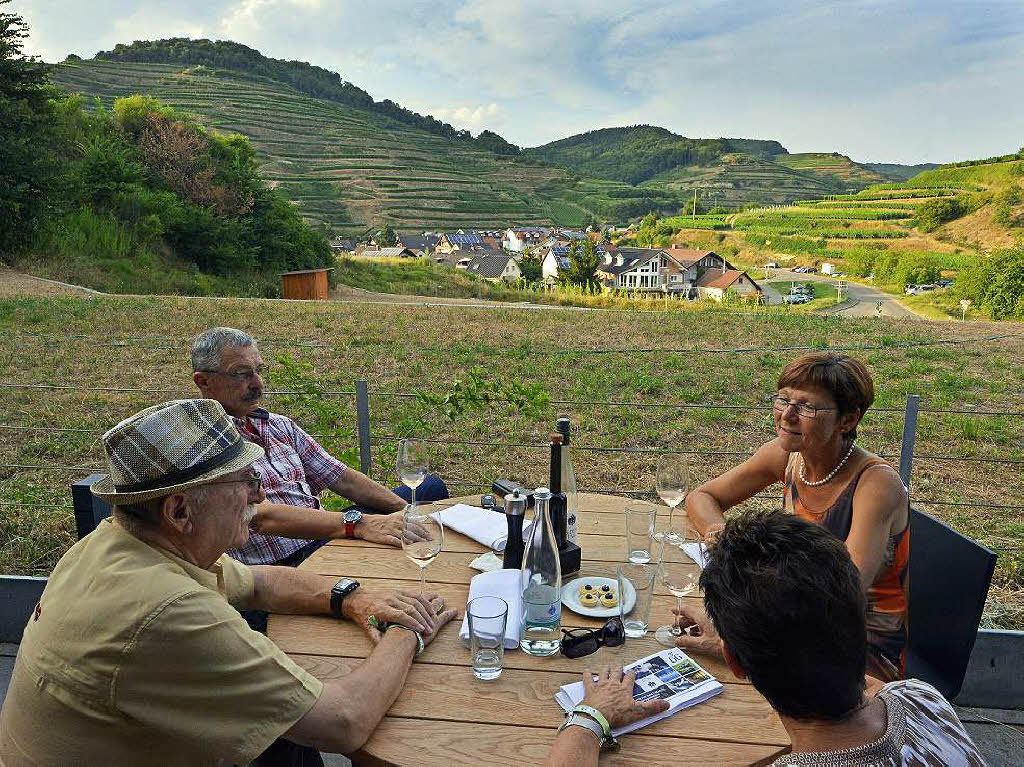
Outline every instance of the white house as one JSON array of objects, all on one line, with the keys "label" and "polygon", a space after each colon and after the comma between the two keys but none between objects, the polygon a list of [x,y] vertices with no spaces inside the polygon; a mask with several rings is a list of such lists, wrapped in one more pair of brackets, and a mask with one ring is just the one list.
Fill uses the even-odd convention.
[{"label": "white house", "polygon": [[[558,280],[560,271],[566,271],[569,267],[569,245],[550,245],[541,254],[542,277],[543,281],[550,283]],[[607,258],[606,250],[601,246],[597,246],[597,253],[600,258]]]},{"label": "white house", "polygon": [[520,279],[521,273],[518,262],[513,255],[499,251],[491,251],[491,252],[475,255],[466,267],[467,272],[479,275],[485,279],[495,282],[503,280],[512,281]]},{"label": "white house", "polygon": [[730,290],[745,298],[755,298],[759,301],[763,295],[763,291],[751,277],[745,272],[733,269],[724,270],[716,269],[709,269],[701,278],[698,283],[698,287],[701,297],[710,298],[717,301],[722,301]]},{"label": "white house", "polygon": [[514,227],[505,230],[502,242],[502,247],[516,253],[521,253],[527,248],[531,248],[536,246],[544,240],[549,234],[550,230],[545,228],[529,227]]}]

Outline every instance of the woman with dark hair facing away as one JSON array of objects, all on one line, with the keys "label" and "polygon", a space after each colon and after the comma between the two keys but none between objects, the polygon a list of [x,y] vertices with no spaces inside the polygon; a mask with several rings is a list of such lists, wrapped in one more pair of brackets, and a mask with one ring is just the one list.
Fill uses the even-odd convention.
[{"label": "woman with dark hair facing away", "polygon": [[[698,487],[686,500],[687,515],[701,534],[712,534],[724,524],[723,512],[777,482],[784,483],[784,509],[828,530],[844,542],[859,572],[867,603],[868,673],[885,682],[903,677],[907,606],[905,584],[909,554],[909,496],[898,474],[886,461],[856,445],[856,428],[875,398],[872,377],[863,362],[837,353],[813,353],[792,361],[780,374],[772,401],[776,438],[760,447],[748,460]],[[693,638],[681,637],[680,647],[694,647]]]},{"label": "woman with dark hair facing away", "polygon": [[[678,612],[680,619],[699,626],[704,647],[722,657],[737,678],[747,678],[778,714],[792,742],[791,753],[774,759],[770,767],[920,767],[927,766],[984,767],[984,760],[951,706],[935,688],[919,680],[899,680],[885,684],[865,676],[867,652],[866,612],[861,577],[842,542],[820,527],[791,514],[749,512],[729,521],[709,549],[708,563],[700,576],[706,616],[689,606]],[[596,767],[600,752],[616,745],[609,733],[668,707],[664,700],[634,701],[632,672],[624,675],[620,667],[584,672],[585,698],[575,714],[566,719],[545,762],[545,767]]]}]

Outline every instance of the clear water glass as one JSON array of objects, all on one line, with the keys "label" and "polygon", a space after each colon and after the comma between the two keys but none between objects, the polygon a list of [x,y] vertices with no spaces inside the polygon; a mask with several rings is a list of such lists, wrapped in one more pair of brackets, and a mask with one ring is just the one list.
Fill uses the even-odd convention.
[{"label": "clear water glass", "polygon": [[[649,627],[649,620],[655,581],[659,568],[653,564],[624,563],[617,566],[620,613],[626,636],[630,638],[639,638],[645,636]],[[635,601],[631,609],[626,613],[625,609],[626,595],[631,587],[635,595]]]},{"label": "clear water glass", "polygon": [[626,539],[627,543],[626,558],[630,563],[641,564],[650,562],[652,558],[652,546],[654,538],[656,514],[657,507],[645,501],[633,500],[626,503],[625,510]]},{"label": "clear water glass", "polygon": [[508,604],[502,599],[490,595],[472,599],[467,606],[467,620],[469,630],[472,671],[475,678],[487,681],[498,678],[502,672],[504,645],[508,614]]}]

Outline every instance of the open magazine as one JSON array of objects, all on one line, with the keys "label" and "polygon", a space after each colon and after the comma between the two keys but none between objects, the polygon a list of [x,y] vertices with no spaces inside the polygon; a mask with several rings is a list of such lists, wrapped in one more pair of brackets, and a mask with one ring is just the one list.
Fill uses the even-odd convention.
[{"label": "open magazine", "polygon": [[[672,715],[681,710],[704,701],[720,693],[723,688],[719,682],[681,650],[677,648],[670,648],[651,655],[625,667],[625,671],[636,670],[636,675],[633,692],[634,699],[642,702],[658,698],[666,699],[671,704],[667,710],[612,731],[614,737],[630,732]],[[555,695],[556,700],[567,713],[583,700],[585,692],[583,682],[578,682],[562,686]]]}]

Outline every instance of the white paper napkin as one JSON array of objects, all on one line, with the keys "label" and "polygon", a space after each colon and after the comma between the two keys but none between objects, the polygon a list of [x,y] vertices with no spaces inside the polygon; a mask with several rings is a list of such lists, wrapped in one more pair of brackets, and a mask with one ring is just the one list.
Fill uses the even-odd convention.
[{"label": "white paper napkin", "polygon": [[698,542],[696,543],[683,543],[681,547],[702,569],[707,565],[707,548],[705,544]]},{"label": "white paper napkin", "polygon": [[[507,541],[507,522],[504,513],[492,511],[462,503],[458,503],[448,508],[432,513],[432,517],[439,520],[443,525],[467,536],[478,542],[499,552],[503,552]],[[528,532],[530,523],[525,521],[523,531],[524,541]]]},{"label": "white paper napkin", "polygon": [[[505,600],[509,608],[504,645],[506,649],[516,649],[519,645],[522,616],[522,604],[520,586],[520,569],[502,569],[477,575],[471,579],[469,591],[469,600],[483,596],[494,596]],[[465,645],[469,646],[469,634],[468,617],[464,616],[459,634],[460,641]]]}]

